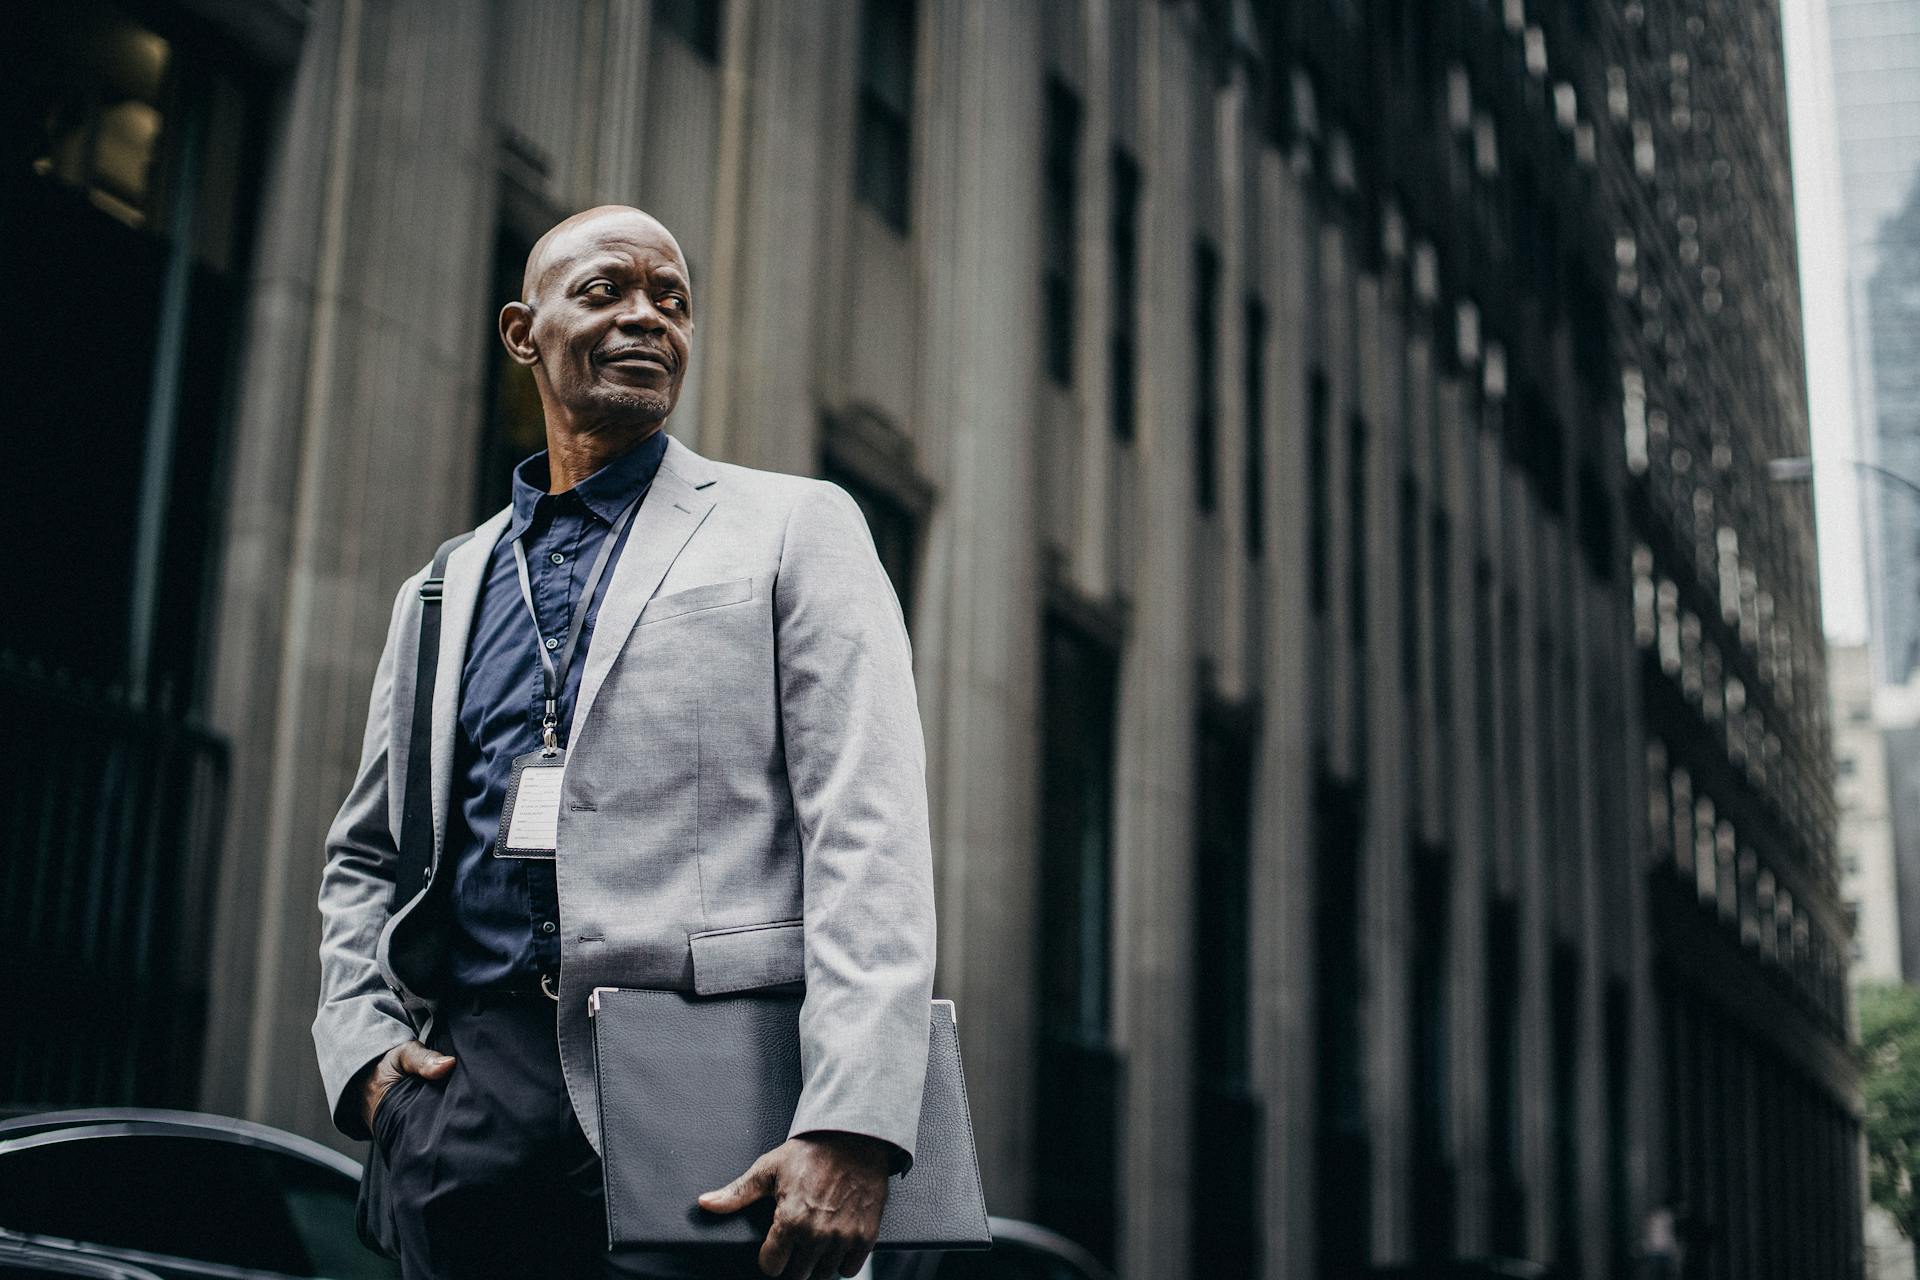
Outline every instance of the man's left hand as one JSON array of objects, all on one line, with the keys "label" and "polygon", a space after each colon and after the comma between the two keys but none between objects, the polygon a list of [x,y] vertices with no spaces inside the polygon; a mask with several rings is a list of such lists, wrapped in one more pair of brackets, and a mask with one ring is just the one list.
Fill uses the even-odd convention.
[{"label": "man's left hand", "polygon": [[838,1131],[819,1131],[795,1136],[760,1157],[749,1169],[724,1187],[698,1196],[698,1206],[711,1212],[732,1213],[771,1194],[775,1199],[773,1222],[759,1253],[759,1267],[765,1274],[793,1280],[829,1280],[834,1275],[853,1277],[864,1263],[875,1242],[886,1197],[892,1147],[877,1138]]}]

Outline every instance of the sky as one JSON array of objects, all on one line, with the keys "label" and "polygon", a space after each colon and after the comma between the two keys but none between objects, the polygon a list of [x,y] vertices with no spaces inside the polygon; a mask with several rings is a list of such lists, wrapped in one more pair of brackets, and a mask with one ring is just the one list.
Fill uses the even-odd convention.
[{"label": "sky", "polygon": [[1782,0],[1809,408],[1815,467],[1816,513],[1825,628],[1830,642],[1864,643],[1867,629],[1862,532],[1858,515],[1858,475],[1850,460],[1860,458],[1850,377],[1851,345],[1846,297],[1846,234],[1842,217],[1824,0]]}]

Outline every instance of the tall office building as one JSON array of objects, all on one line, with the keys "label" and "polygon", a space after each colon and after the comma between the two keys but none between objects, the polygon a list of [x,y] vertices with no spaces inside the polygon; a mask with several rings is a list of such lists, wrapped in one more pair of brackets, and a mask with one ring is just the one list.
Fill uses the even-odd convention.
[{"label": "tall office building", "polygon": [[[1920,483],[1920,297],[1920,0],[1826,0],[1842,209],[1845,225],[1859,456]],[[1920,495],[1863,476],[1861,505],[1868,558],[1868,605],[1877,680],[1883,686],[1904,684],[1920,664]]]},{"label": "tall office building", "polygon": [[1829,646],[1838,830],[1843,896],[1851,927],[1850,976],[1855,980],[1898,982],[1911,970],[1899,902],[1910,899],[1920,886],[1906,884],[1896,859],[1896,834],[1900,826],[1891,774],[1902,745],[1920,719],[1913,695],[1903,689],[1901,698],[1882,698],[1881,716],[1877,718],[1869,649],[1864,645]]},{"label": "tall office building", "polygon": [[[112,391],[116,449],[148,461],[125,494],[52,473],[35,518],[125,542],[112,607],[8,638],[34,651],[0,672],[92,735],[92,752],[33,761],[63,789],[9,796],[4,917],[28,923],[17,971],[89,965],[140,975],[152,1006],[204,1030],[105,1061],[49,1039],[0,1076],[10,1099],[183,1098],[328,1137],[310,1043],[322,836],[350,776],[394,587],[447,534],[499,506],[511,462],[541,445],[539,411],[491,331],[533,238],[568,210],[617,199],[658,212],[688,252],[701,322],[674,433],[711,457],[832,478],[860,500],[910,621],[928,750],[941,925],[939,991],[956,999],[990,1206],[1059,1227],[1132,1276],[1388,1277],[1492,1258],[1534,1260],[1565,1278],[1628,1277],[1676,1220],[1700,1275],[1810,1280],[1858,1276],[1858,1214],[1810,515],[1764,488],[1764,459],[1804,449],[1777,14],[1771,4],[1465,0],[823,0],[812,4],[613,0],[207,0],[131,7],[41,4],[33,63],[62,69],[0,88],[20,101],[5,235],[37,245],[54,338],[96,314],[54,269],[77,243],[146,283],[112,294],[138,366],[63,386],[57,422]],[[80,596],[56,562],[12,559],[49,603]]]}]

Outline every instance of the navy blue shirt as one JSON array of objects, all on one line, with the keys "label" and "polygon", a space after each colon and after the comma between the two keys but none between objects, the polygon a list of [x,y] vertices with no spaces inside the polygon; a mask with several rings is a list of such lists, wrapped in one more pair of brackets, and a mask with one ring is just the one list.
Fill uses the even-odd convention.
[{"label": "navy blue shirt", "polygon": [[[514,470],[511,520],[494,549],[478,596],[463,669],[453,772],[453,803],[445,849],[453,872],[449,970],[455,988],[533,986],[541,974],[558,970],[560,953],[557,889],[552,861],[497,857],[492,853],[514,758],[539,749],[544,708],[543,668],[535,646],[552,636],[562,644],[594,558],[619,514],[653,477],[667,446],[666,431],[661,429],[566,492],[550,495],[546,452],[527,459]],[[559,741],[565,746],[598,610],[634,521],[628,521],[596,588],[559,700]],[[537,631],[520,590],[511,541],[521,536],[539,625]]]}]

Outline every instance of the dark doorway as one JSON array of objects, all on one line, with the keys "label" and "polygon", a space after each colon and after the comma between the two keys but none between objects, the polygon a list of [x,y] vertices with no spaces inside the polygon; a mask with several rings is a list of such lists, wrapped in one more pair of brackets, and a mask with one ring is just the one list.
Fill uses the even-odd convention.
[{"label": "dark doorway", "polygon": [[1190,1146],[1192,1275],[1222,1278],[1257,1276],[1261,1272],[1260,1219],[1263,1115],[1253,1089],[1251,1043],[1251,925],[1250,896],[1252,796],[1257,717],[1251,708],[1227,704],[1203,689],[1197,736],[1193,1039],[1194,1046],[1193,1127]]},{"label": "dark doorway", "polygon": [[1112,808],[1118,657],[1115,647],[1058,611],[1050,610],[1044,622],[1042,814],[1038,957],[1040,966],[1035,1154],[1035,1205],[1040,1221],[1076,1240],[1110,1265],[1114,1262],[1122,1063],[1111,1042]]}]

